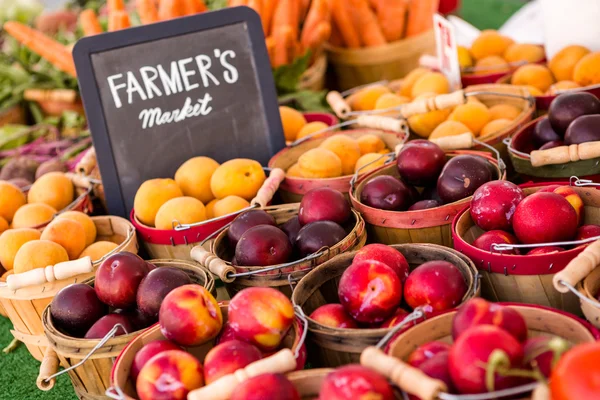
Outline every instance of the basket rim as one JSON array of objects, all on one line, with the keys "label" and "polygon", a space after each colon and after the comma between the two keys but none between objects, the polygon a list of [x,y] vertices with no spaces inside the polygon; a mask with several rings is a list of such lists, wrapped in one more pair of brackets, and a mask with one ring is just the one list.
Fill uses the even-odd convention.
[{"label": "basket rim", "polygon": [[[420,43],[423,39],[433,35],[433,29],[429,30],[410,37],[401,39],[379,46],[373,47],[351,48],[353,49],[335,46],[328,42],[328,41],[323,44],[327,54],[334,54],[333,60],[337,56],[341,55],[345,56],[351,54],[362,54],[366,56],[370,54],[392,51],[398,47],[402,47],[409,43]],[[333,62],[332,57],[328,58]]]},{"label": "basket rim", "polygon": [[[520,255],[495,253],[476,248],[459,235],[457,228],[458,223],[465,214],[470,211],[470,203],[457,213],[452,222],[451,232],[455,250],[456,249],[471,259],[481,260],[482,265],[480,268],[475,261],[474,263],[478,269],[494,273],[501,273],[507,275],[552,275],[564,269],[570,260],[583,251],[586,246],[580,246],[557,253],[529,255],[518,254]],[[537,188],[538,190],[548,186],[557,185],[565,186],[565,182],[544,182],[542,183],[530,183],[519,185],[520,188],[525,189]],[[539,271],[540,267],[531,263],[533,261],[539,261],[544,262],[549,261],[551,268],[544,266],[543,271]],[[508,260],[508,264],[513,264],[510,269],[503,263]],[[487,267],[484,266],[487,261]]]}]

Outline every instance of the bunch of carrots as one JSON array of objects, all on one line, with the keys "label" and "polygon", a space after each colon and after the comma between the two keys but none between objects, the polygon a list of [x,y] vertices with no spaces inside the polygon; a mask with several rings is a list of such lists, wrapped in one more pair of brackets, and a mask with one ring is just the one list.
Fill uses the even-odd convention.
[{"label": "bunch of carrots", "polygon": [[331,14],[327,0],[229,0],[228,7],[247,6],[253,9],[260,15],[267,46],[272,66],[277,67],[291,63],[297,58],[305,55],[310,50],[313,60],[322,52],[324,44],[328,41],[331,34]]},{"label": "bunch of carrots", "polygon": [[423,33],[433,28],[433,16],[438,10],[439,0],[329,0],[333,26],[330,42],[333,46],[351,48],[372,47],[379,46]]}]

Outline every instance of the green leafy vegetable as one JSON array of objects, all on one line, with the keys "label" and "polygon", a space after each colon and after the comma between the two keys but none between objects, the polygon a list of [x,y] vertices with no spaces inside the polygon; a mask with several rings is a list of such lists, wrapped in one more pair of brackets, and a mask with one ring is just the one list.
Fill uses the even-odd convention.
[{"label": "green leafy vegetable", "polygon": [[308,52],[303,56],[298,58],[291,64],[281,66],[273,70],[273,75],[278,94],[282,95],[291,93],[296,91],[302,75],[307,70],[310,59],[310,52]]},{"label": "green leafy vegetable", "polygon": [[317,91],[303,90],[278,97],[279,104],[284,105],[288,105],[301,111],[324,112],[331,112],[331,109],[326,101],[326,97],[327,91]]},{"label": "green leafy vegetable", "polygon": [[36,0],[0,0],[0,24],[10,20],[18,21],[24,23],[28,23],[32,21],[43,11],[44,7],[40,1]]}]

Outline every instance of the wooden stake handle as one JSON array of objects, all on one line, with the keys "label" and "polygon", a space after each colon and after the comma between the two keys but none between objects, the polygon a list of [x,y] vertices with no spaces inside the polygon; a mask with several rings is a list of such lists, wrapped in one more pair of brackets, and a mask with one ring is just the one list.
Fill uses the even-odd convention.
[{"label": "wooden stake handle", "polygon": [[233,393],[237,385],[252,377],[268,373],[284,373],[292,371],[296,368],[296,360],[293,353],[290,349],[284,349],[271,356],[255,362],[242,369],[237,370],[232,374],[227,375],[204,387],[195,390],[189,393],[187,399],[190,400],[204,400],[208,399],[215,400],[228,400]]},{"label": "wooden stake handle", "polygon": [[38,377],[36,379],[36,384],[39,389],[44,391],[48,391],[52,389],[56,383],[56,379],[54,378],[46,382],[46,379],[53,375],[58,371],[59,363],[58,357],[55,351],[51,347],[47,347],[45,352],[44,357],[40,366]]},{"label": "wooden stake handle", "polygon": [[432,142],[436,144],[444,150],[450,150],[469,149],[474,146],[474,139],[472,133],[467,132],[462,134],[431,139],[428,139]]},{"label": "wooden stake handle", "polygon": [[569,263],[565,268],[554,275],[553,280],[553,284],[556,290],[562,293],[570,292],[568,288],[559,282],[563,281],[573,286],[577,285],[582,280],[592,272],[600,263],[600,240],[597,240],[588,246],[572,260]]},{"label": "wooden stake handle", "polygon": [[349,105],[343,97],[338,91],[330,91],[326,96],[326,100],[335,113],[339,117],[337,118],[345,119],[351,111],[351,107]]},{"label": "wooden stake handle", "polygon": [[407,132],[407,126],[404,120],[381,116],[369,115],[362,115],[357,118],[357,124],[360,126],[375,129],[390,131],[394,132],[399,133]]},{"label": "wooden stake handle", "polygon": [[45,284],[43,283],[70,278],[78,275],[93,272],[93,265],[90,257],[88,256],[80,259],[59,263],[52,266],[48,266],[44,268],[39,268],[22,273],[16,274],[12,274],[7,277],[7,285],[10,290],[16,290],[24,287]]},{"label": "wooden stake handle", "polygon": [[418,369],[411,366],[396,358],[387,355],[377,347],[371,346],[365,349],[361,354],[360,361],[361,365],[374,370],[383,375],[401,389],[424,400],[432,400],[436,399],[438,394],[448,390],[444,382],[431,378]]},{"label": "wooden stake handle", "polygon": [[76,187],[88,189],[91,185],[91,183],[88,177],[86,176],[68,172],[68,173],[65,174],[71,181]]},{"label": "wooden stake handle", "polygon": [[209,269],[211,273],[218,276],[223,282],[228,283],[234,282],[235,278],[230,277],[230,274],[235,274],[237,270],[232,266],[227,264],[221,259],[211,252],[206,250],[200,245],[195,245],[190,252],[190,257],[204,267]]},{"label": "wooden stake handle", "polygon": [[410,103],[406,104],[401,107],[401,113],[404,118],[408,118],[414,115],[423,114],[433,111],[444,109],[460,105],[465,103],[466,99],[463,89],[449,94],[438,95],[433,97],[417,100]]},{"label": "wooden stake handle", "polygon": [[548,387],[546,384],[540,383],[539,383],[532,393],[532,395],[531,400],[550,400],[551,398],[550,392]]},{"label": "wooden stake handle", "polygon": [[76,170],[79,174],[88,175],[90,174],[97,164],[95,149],[94,147],[91,147],[77,164],[76,166]]},{"label": "wooden stake handle", "polygon": [[262,208],[266,207],[273,197],[279,188],[280,184],[282,183],[285,178],[285,172],[279,168],[274,168],[270,173],[268,178],[266,179],[254,198],[252,199],[251,204],[258,204]]},{"label": "wooden stake handle", "polygon": [[539,166],[563,164],[583,160],[587,160],[600,157],[600,141],[595,141],[579,144],[575,144],[568,146],[560,146],[555,148],[544,150],[535,150],[530,153],[531,161],[532,166],[537,167]]}]

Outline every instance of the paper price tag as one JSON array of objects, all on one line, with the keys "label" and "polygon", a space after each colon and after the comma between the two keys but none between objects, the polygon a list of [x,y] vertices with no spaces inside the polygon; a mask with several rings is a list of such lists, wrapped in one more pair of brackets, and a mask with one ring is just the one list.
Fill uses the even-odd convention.
[{"label": "paper price tag", "polygon": [[457,46],[454,28],[448,20],[439,14],[433,15],[434,25],[434,30],[436,41],[438,63],[440,71],[446,76],[450,84],[452,90],[457,90],[462,87],[460,65],[458,59]]}]

